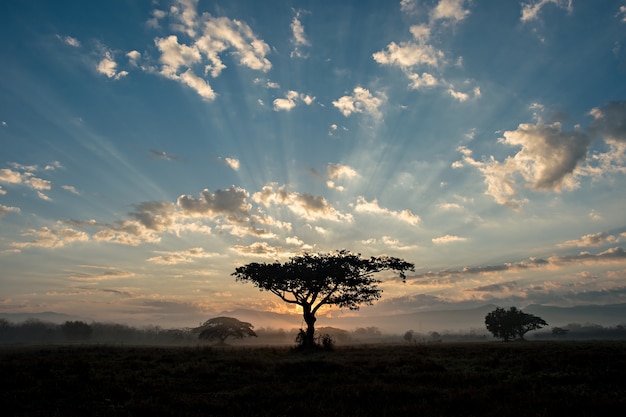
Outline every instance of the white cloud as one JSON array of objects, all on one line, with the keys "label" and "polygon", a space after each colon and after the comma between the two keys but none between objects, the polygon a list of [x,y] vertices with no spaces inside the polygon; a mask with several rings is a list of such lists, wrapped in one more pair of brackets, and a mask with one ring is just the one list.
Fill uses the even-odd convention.
[{"label": "white cloud", "polygon": [[218,254],[205,252],[203,248],[197,247],[179,251],[158,251],[159,256],[152,257],[147,259],[148,261],[163,265],[174,265],[182,263],[189,263],[193,262],[197,259],[209,258],[219,256]]},{"label": "white cloud", "polygon": [[432,10],[431,14],[431,18],[434,20],[446,19],[458,21],[463,20],[470,13],[469,10],[464,9],[463,6],[466,0],[440,0],[436,7]]},{"label": "white cloud", "polygon": [[621,16],[621,22],[622,22],[626,23],[626,5],[622,5],[621,7],[620,5],[619,11],[617,15],[618,17]]},{"label": "white cloud", "polygon": [[569,12],[573,11],[572,0],[532,0],[522,4],[521,19],[522,22],[526,22],[538,19],[539,13],[543,7],[549,4],[552,4],[560,8],[566,9]]},{"label": "white cloud", "polygon": [[256,242],[247,246],[241,245],[234,245],[231,249],[242,255],[257,255],[267,257],[274,257],[279,255],[283,253],[283,249],[279,247],[272,246],[266,242]]},{"label": "white cloud", "polygon": [[272,205],[283,205],[289,208],[292,212],[301,217],[308,220],[315,220],[348,221],[352,221],[352,215],[342,213],[337,210],[324,198],[320,196],[314,196],[308,193],[300,193],[288,191],[286,186],[279,186],[274,182],[263,187],[262,191],[253,194],[253,200],[268,207]]},{"label": "white cloud", "polygon": [[0,217],[2,217],[10,213],[19,213],[20,211],[21,210],[17,207],[14,207],[2,205],[0,203]]},{"label": "white cloud", "polygon": [[34,177],[29,177],[26,182],[33,188],[37,190],[50,190],[51,188],[51,181],[38,178]]},{"label": "white cloud", "polygon": [[74,242],[85,242],[89,240],[89,236],[84,232],[67,227],[57,225],[53,228],[43,227],[37,230],[31,229],[21,235],[26,237],[31,236],[35,238],[33,240],[26,242],[12,242],[10,246],[22,249],[32,247],[59,248]]},{"label": "white cloud", "polygon": [[294,17],[290,26],[292,31],[292,37],[291,42],[294,46],[294,50],[290,54],[291,57],[306,58],[307,54],[302,51],[302,47],[311,45],[307,38],[305,34],[304,28],[300,19],[301,13],[299,10]]},{"label": "white cloud", "polygon": [[129,61],[132,66],[137,67],[138,63],[141,59],[141,53],[135,50],[129,52],[125,55],[128,57]]},{"label": "white cloud", "polygon": [[[197,14],[197,0],[177,0],[167,13],[158,10],[153,12],[154,18],[148,21],[150,26],[159,27],[160,20],[170,17],[172,21],[170,27],[190,38],[189,44],[182,44],[176,34],[154,40],[160,55],[159,60],[161,67],[158,73],[167,78],[181,82],[194,90],[202,97],[208,100],[214,100],[217,96],[207,80],[198,75],[197,67],[202,67],[205,76],[209,74],[214,78],[219,76],[226,67],[220,55],[227,53],[239,59],[239,64],[255,70],[267,72],[271,67],[271,62],[265,57],[270,51],[269,46],[257,37],[246,23],[225,17],[214,17],[207,13]],[[131,50],[132,55],[128,55],[132,65],[136,65],[140,55]],[[151,67],[143,69],[152,71]]]},{"label": "white cloud", "polygon": [[462,210],[463,208],[464,207],[457,203],[441,203],[436,206],[441,210],[444,211],[449,211]]},{"label": "white cloud", "polygon": [[390,210],[379,206],[377,198],[369,202],[363,197],[359,196],[355,205],[355,212],[362,213],[388,216],[411,225],[416,225],[421,222],[421,218],[407,209],[399,211]]},{"label": "white cloud", "polygon": [[446,235],[437,238],[433,238],[431,243],[438,245],[443,244],[447,244],[457,242],[462,242],[467,241],[467,238],[451,235]]},{"label": "white cloud", "polygon": [[346,118],[353,113],[365,113],[377,118],[381,116],[380,107],[386,100],[386,96],[381,93],[377,93],[376,96],[372,95],[368,90],[362,87],[355,87],[352,95],[340,97],[338,100],[331,102]]},{"label": "white cloud", "polygon": [[517,209],[524,201],[513,198],[517,193],[519,178],[524,186],[532,190],[554,191],[558,192],[564,189],[574,189],[579,185],[576,178],[578,166],[586,159],[590,139],[588,135],[580,131],[562,132],[560,122],[549,125],[540,123],[534,124],[520,124],[516,130],[503,132],[504,137],[499,140],[500,143],[521,148],[515,155],[506,158],[503,162],[499,162],[493,157],[485,161],[478,161],[474,160],[469,149],[462,147],[458,149],[464,154],[463,163],[478,168],[484,176],[487,187],[486,194],[490,195],[500,204],[507,205]]},{"label": "white cloud", "polygon": [[375,61],[382,65],[388,65],[395,66],[406,69],[421,65],[426,65],[437,68],[443,60],[444,56],[443,52],[434,48],[432,45],[412,42],[402,42],[399,44],[395,42],[391,42],[385,50],[374,53],[372,56]]},{"label": "white cloud", "polygon": [[106,51],[104,57],[98,64],[96,68],[98,72],[105,75],[109,78],[113,78],[117,80],[129,74],[127,71],[117,71],[117,64],[113,58],[111,51]]},{"label": "white cloud", "polygon": [[298,101],[302,100],[306,105],[311,105],[315,99],[315,97],[299,93],[293,90],[289,90],[284,98],[278,98],[273,101],[273,106],[275,111],[289,111],[297,105]]},{"label": "white cloud", "polygon": [[67,185],[62,185],[61,188],[72,193],[76,195],[80,195],[80,194],[76,189],[75,187]]},{"label": "white cloud", "polygon": [[207,100],[211,101],[215,99],[217,95],[208,83],[202,78],[194,74],[191,69],[189,69],[180,75],[180,78],[182,82],[194,90],[203,98]]},{"label": "white cloud", "polygon": [[432,75],[424,71],[421,75],[417,73],[407,73],[407,76],[411,82],[410,81],[409,88],[416,90],[423,88],[427,88],[436,86],[439,84],[439,80]]},{"label": "white cloud", "polygon": [[79,40],[73,37],[69,36],[66,36],[61,39],[68,45],[77,48],[81,46],[81,44]]},{"label": "white cloud", "polygon": [[615,243],[620,241],[620,239],[626,237],[626,232],[619,234],[613,234],[606,232],[601,232],[585,235],[578,239],[566,241],[558,246],[565,247],[590,247],[599,246],[611,243]]},{"label": "white cloud", "polygon": [[226,164],[232,168],[233,170],[238,171],[240,167],[240,162],[239,160],[234,158],[227,157],[223,160],[225,160]]}]

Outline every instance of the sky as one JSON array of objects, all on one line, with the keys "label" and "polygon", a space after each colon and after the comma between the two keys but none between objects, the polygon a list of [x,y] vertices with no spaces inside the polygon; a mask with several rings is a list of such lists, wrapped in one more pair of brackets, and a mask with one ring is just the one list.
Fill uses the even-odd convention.
[{"label": "sky", "polygon": [[329,309],[319,312],[324,317],[391,314],[495,305],[600,305],[626,302],[626,1],[562,0],[242,1],[169,0],[2,1],[0,18],[0,313],[55,311],[99,321],[189,326],[223,312],[242,308],[278,312],[295,312],[292,306],[230,276],[236,267],[252,262],[284,261],[302,252],[329,252],[343,248],[367,256],[392,255],[416,264],[404,284],[391,273],[381,273],[382,300],[357,312]]}]

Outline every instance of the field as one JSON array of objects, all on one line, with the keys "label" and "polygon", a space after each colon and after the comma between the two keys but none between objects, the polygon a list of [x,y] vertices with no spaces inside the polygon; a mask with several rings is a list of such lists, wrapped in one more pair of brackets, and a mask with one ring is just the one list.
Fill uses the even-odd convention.
[{"label": "field", "polygon": [[522,343],[410,344],[337,347],[334,351],[301,352],[287,347],[205,347],[41,346],[0,348],[0,409],[5,416],[110,416],[156,415],[163,416],[456,416],[583,416],[616,415],[626,408],[626,342],[535,342]]}]

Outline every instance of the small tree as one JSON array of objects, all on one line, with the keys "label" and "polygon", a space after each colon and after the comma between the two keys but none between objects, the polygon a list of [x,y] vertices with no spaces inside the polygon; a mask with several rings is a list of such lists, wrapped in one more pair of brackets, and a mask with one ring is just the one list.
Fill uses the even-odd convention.
[{"label": "small tree", "polygon": [[194,329],[194,332],[199,333],[199,338],[207,340],[219,340],[218,344],[225,344],[225,340],[229,337],[232,337],[236,339],[242,339],[245,337],[257,337],[256,333],[251,329],[255,326],[249,323],[240,321],[236,318],[224,317],[217,317],[208,320],[198,328]]},{"label": "small tree", "polygon": [[308,348],[315,346],[315,330],[316,314],[323,305],[332,305],[357,310],[361,304],[371,304],[380,297],[382,291],[377,286],[381,281],[373,278],[374,274],[386,270],[396,270],[404,281],[406,270],[414,271],[414,265],[397,258],[384,256],[365,259],[359,254],[353,254],[345,250],[330,253],[306,254],[293,257],[283,264],[276,262],[270,264],[264,263],[251,263],[237,268],[233,274],[237,281],[251,282],[261,290],[270,292],[288,303],[301,306],[303,310],[303,317],[307,327],[301,346]]},{"label": "small tree", "polygon": [[524,335],[529,331],[538,329],[548,325],[542,318],[533,315],[525,313],[513,306],[508,310],[499,307],[485,316],[485,322],[487,330],[492,333],[494,337],[501,338],[506,342],[517,337],[524,340]]}]

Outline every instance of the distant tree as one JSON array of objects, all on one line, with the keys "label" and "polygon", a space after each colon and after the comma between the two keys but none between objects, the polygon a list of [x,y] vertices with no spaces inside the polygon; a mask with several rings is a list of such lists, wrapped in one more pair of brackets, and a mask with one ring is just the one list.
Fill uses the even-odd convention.
[{"label": "distant tree", "polygon": [[414,332],[413,330],[409,330],[404,334],[403,338],[406,342],[410,342],[409,343],[414,341]]},{"label": "distant tree", "polygon": [[538,329],[548,325],[542,318],[533,315],[525,313],[513,306],[508,310],[499,307],[485,316],[485,322],[487,330],[492,333],[494,337],[501,338],[506,342],[517,337],[524,340],[524,335],[529,331]]},{"label": "distant tree", "polygon": [[357,310],[361,304],[370,304],[379,298],[382,291],[377,286],[381,281],[373,278],[374,274],[386,270],[397,270],[401,278],[405,280],[405,271],[414,269],[414,265],[401,259],[387,256],[364,258],[359,254],[353,254],[345,249],[331,253],[305,254],[293,257],[284,263],[251,263],[237,268],[233,274],[237,281],[250,282],[263,291],[268,291],[277,296],[287,303],[299,305],[303,311],[303,317],[307,327],[301,346],[308,348],[315,346],[315,330],[316,314],[323,305],[332,305]]},{"label": "distant tree", "polygon": [[62,326],[61,324],[61,329],[66,339],[70,341],[85,341],[90,339],[92,335],[92,327],[88,324],[84,322],[80,321],[66,321]]},{"label": "distant tree", "polygon": [[256,333],[252,330],[254,326],[249,323],[240,321],[236,318],[224,317],[217,317],[208,320],[198,328],[194,329],[194,332],[198,333],[200,339],[211,340],[218,340],[220,344],[224,344],[226,339],[230,337],[237,339],[242,339],[245,337],[257,337]]},{"label": "distant tree", "polygon": [[569,329],[567,329],[559,327],[556,327],[552,328],[552,334],[556,336],[561,336],[566,335],[569,331]]}]

